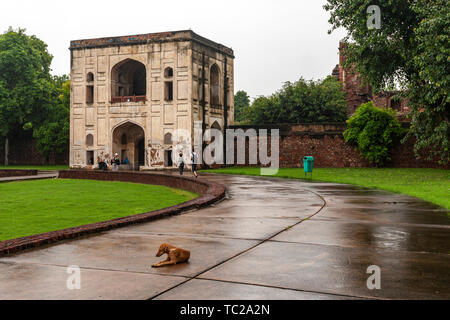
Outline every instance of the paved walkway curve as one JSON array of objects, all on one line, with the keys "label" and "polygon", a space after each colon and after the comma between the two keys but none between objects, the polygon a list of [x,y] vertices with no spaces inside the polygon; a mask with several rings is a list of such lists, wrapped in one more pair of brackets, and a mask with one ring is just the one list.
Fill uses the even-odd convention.
[{"label": "paved walkway curve", "polygon": [[[450,299],[450,220],[448,211],[414,198],[351,186],[328,183],[317,183],[271,178],[219,175],[202,175],[200,179],[210,179],[228,186],[229,198],[211,207],[148,223],[131,226],[23,252],[0,259],[0,299],[298,299],[356,299],[360,298],[405,299]],[[168,268],[152,269],[150,265],[162,259],[155,257],[156,250],[163,241],[191,250],[191,262]],[[81,290],[67,290],[67,266],[79,266],[81,271]],[[367,268],[373,265],[380,267],[381,289],[368,290],[367,285]]]},{"label": "paved walkway curve", "polygon": [[4,177],[0,177],[0,183],[13,182],[18,181],[33,180],[46,179],[57,178],[58,176],[58,171],[38,171],[38,175],[24,176],[20,176]]}]

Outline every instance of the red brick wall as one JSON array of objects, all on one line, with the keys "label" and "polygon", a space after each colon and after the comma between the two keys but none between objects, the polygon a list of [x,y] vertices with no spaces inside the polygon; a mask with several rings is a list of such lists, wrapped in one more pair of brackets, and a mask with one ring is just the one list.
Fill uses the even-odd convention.
[{"label": "red brick wall", "polygon": [[22,170],[8,169],[6,170],[0,170],[0,177],[5,177],[24,176],[28,176],[37,175],[37,170]]},{"label": "red brick wall", "polygon": [[280,142],[280,167],[303,167],[303,156],[314,156],[314,166],[319,167],[364,167],[369,166],[369,163],[360,157],[358,152],[352,147],[345,143],[341,135],[333,134],[325,134],[321,136],[306,134],[308,135],[291,135],[283,137]]},{"label": "red brick wall", "polygon": [[[42,155],[39,151],[37,147],[36,142],[31,136],[22,136],[24,137],[15,138],[11,139],[9,145],[9,164],[12,165],[69,165],[69,145],[67,145],[67,151],[63,152],[60,154],[52,154],[47,158]],[[4,160],[4,147],[2,143],[0,143],[0,164],[3,164]]]},{"label": "red brick wall", "polygon": [[[314,156],[314,167],[371,167],[369,162],[359,155],[359,151],[345,142],[342,134],[346,127],[346,123],[336,123],[334,124],[314,124],[286,125],[278,126],[280,130],[280,148],[279,152],[280,162],[280,167],[303,167],[302,160],[304,156]],[[444,168],[449,169],[450,165],[445,166],[439,165],[437,161],[426,161],[422,159],[416,159],[413,149],[413,141],[409,141],[404,144],[399,143],[392,149],[392,159],[387,165],[388,167],[409,168]],[[277,126],[232,126],[235,129],[240,128],[244,130],[252,127],[256,130],[266,128],[269,130],[277,128]],[[248,160],[248,142],[246,145],[246,157],[247,161],[245,165],[249,165]]]}]

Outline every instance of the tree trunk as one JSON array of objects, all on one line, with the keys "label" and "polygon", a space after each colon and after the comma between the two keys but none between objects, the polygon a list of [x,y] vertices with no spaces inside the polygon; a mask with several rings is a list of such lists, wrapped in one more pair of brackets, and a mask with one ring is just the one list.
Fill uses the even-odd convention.
[{"label": "tree trunk", "polygon": [[5,139],[5,154],[4,163],[6,167],[8,165],[8,161],[9,145],[9,141],[7,137]]}]

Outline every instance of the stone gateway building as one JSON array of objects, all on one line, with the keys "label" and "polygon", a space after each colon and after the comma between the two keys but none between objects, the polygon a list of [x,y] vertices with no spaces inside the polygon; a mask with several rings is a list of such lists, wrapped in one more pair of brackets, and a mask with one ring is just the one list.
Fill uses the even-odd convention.
[{"label": "stone gateway building", "polygon": [[181,31],[71,41],[71,74],[70,153],[69,160],[71,168],[98,168],[98,162],[106,158],[108,162],[116,152],[121,160],[121,168],[132,170],[146,170],[176,166],[178,151],[184,150],[185,163],[189,163],[191,150],[194,144],[198,145],[202,133],[209,128],[223,130],[234,122],[234,54],[232,49],[204,38],[189,30]]}]

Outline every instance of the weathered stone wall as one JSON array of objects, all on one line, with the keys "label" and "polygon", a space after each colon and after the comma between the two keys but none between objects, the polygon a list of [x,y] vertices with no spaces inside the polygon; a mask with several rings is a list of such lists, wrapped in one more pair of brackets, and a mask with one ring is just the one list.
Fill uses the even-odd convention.
[{"label": "weathered stone wall", "polygon": [[[346,127],[346,123],[330,123],[328,124],[310,124],[271,126],[232,126],[231,128],[236,129],[240,128],[244,130],[249,128],[262,129],[269,129],[280,129],[280,167],[303,167],[302,160],[304,156],[314,156],[314,167],[371,167],[372,165],[360,155],[359,151],[345,142],[342,134]],[[409,168],[441,168],[450,169],[450,164],[444,167],[436,161],[426,161],[422,159],[416,159],[413,149],[413,141],[409,141],[404,144],[399,143],[392,149],[392,159],[387,165],[387,167]],[[249,141],[245,143],[246,165],[248,165]],[[235,151],[237,147],[237,142],[235,142]]]},{"label": "weathered stone wall", "polygon": [[391,108],[397,111],[399,118],[403,120],[406,119],[406,115],[410,109],[407,104],[407,101],[403,100],[393,100],[392,98],[400,92],[392,91],[385,91],[374,94],[372,88],[369,84],[365,84],[360,74],[354,71],[353,68],[345,68],[344,65],[345,59],[344,51],[346,44],[340,41],[339,46],[339,64],[332,70],[332,75],[341,81],[346,94],[347,108],[347,115],[352,115],[361,104],[371,101],[378,107]]}]

